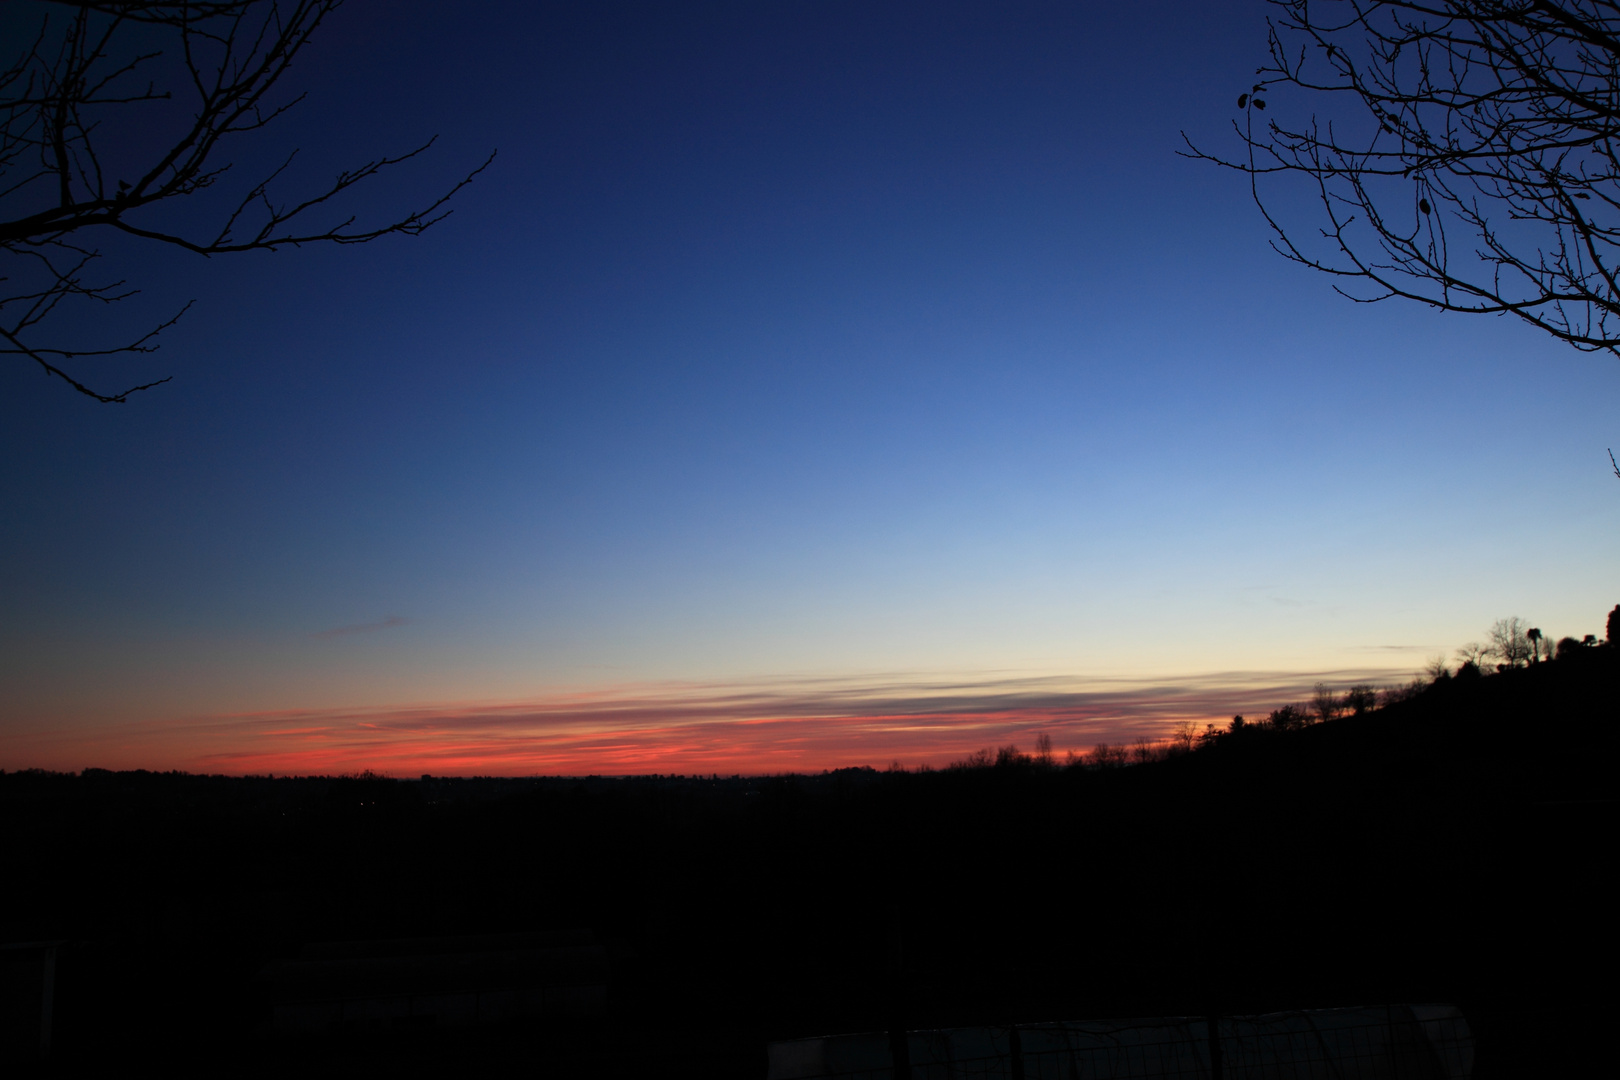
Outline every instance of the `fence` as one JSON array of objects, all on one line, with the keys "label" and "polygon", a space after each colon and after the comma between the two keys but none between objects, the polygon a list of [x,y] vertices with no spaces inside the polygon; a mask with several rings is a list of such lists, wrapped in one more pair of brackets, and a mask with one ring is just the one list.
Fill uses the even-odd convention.
[{"label": "fence", "polygon": [[1379,1007],[1297,1011],[1251,1016],[1053,1023],[908,1032],[905,1045],[909,1062],[896,1063],[901,1047],[884,1032],[771,1043],[769,1080],[1259,1080],[1467,1080],[1473,1068],[1473,1038],[1459,1009],[1445,1005],[1393,1005]]}]

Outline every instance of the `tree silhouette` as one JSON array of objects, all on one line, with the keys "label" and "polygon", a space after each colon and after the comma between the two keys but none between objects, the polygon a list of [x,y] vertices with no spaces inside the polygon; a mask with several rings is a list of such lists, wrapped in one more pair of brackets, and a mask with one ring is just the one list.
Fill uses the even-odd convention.
[{"label": "tree silhouette", "polygon": [[1491,646],[1477,642],[1469,642],[1455,650],[1457,658],[1461,664],[1471,664],[1479,668],[1493,655]]},{"label": "tree silhouette", "polygon": [[273,94],[288,69],[340,0],[79,0],[47,0],[32,22],[8,9],[8,25],[32,27],[9,59],[0,56],[0,355],[23,359],[99,402],[117,403],[168,378],[105,394],[80,379],[78,361],[152,352],[159,335],[179,320],[186,308],[138,335],[97,342],[83,338],[87,312],[135,294],[126,281],[94,275],[97,230],[210,256],[317,243],[359,244],[393,234],[416,235],[447,215],[446,202],[488,165],[492,157],[421,208],[381,224],[363,225],[333,203],[352,188],[426,151],[433,140],[398,155],[377,157],[337,174],[328,184],[287,198],[273,191],[298,151],[222,205],[212,226],[200,228],[174,212],[177,204],[221,187],[231,165],[224,155],[242,137],[261,132],[301,99]]},{"label": "tree silhouette", "polygon": [[1555,655],[1556,659],[1562,661],[1571,659],[1587,646],[1581,641],[1571,636],[1566,636],[1557,642]]},{"label": "tree silhouette", "polygon": [[1358,684],[1350,688],[1343,696],[1343,704],[1355,715],[1360,716],[1372,711],[1377,707],[1378,694],[1374,687],[1364,684]]},{"label": "tree silhouette", "polygon": [[997,749],[993,766],[1000,768],[1012,768],[1024,766],[1030,763],[1030,758],[1020,752],[1015,744],[1008,744]]},{"label": "tree silhouette", "polygon": [[1172,749],[1179,753],[1190,752],[1197,744],[1203,732],[1196,722],[1187,720],[1177,722],[1172,732],[1170,745]]},{"label": "tree silhouette", "polygon": [[[1336,290],[1359,303],[1404,297],[1446,311],[1514,316],[1582,350],[1620,352],[1620,6],[1607,0],[1272,0],[1268,61],[1256,70],[1257,81],[1237,98],[1239,153],[1206,153],[1185,136],[1189,155],[1244,172],[1272,236],[1272,247],[1287,259],[1331,276]],[[1262,181],[1300,179],[1316,209],[1310,225],[1284,219],[1292,201]]]},{"label": "tree silhouette", "polygon": [[1304,710],[1294,704],[1288,704],[1274,710],[1269,714],[1267,722],[1273,730],[1291,730],[1304,726],[1307,721],[1307,716]]},{"label": "tree silhouette", "polygon": [[1112,768],[1124,766],[1128,763],[1129,755],[1128,750],[1122,746],[1111,746],[1106,743],[1098,743],[1089,756],[1090,763],[1097,768]]},{"label": "tree silhouette", "polygon": [[1522,666],[1528,662],[1533,654],[1534,646],[1528,634],[1528,629],[1521,618],[1515,616],[1497,620],[1487,633],[1490,639],[1489,654],[1501,662],[1502,666],[1510,668]]},{"label": "tree silhouette", "polygon": [[1311,708],[1315,712],[1318,722],[1326,722],[1336,719],[1340,713],[1342,706],[1341,697],[1324,683],[1318,682],[1315,686],[1311,703]]},{"label": "tree silhouette", "polygon": [[[1241,157],[1192,154],[1248,173],[1280,254],[1339,279],[1347,296],[1368,302],[1399,296],[1451,311],[1513,315],[1582,349],[1620,350],[1620,290],[1615,277],[1620,249],[1620,7],[1605,0],[1272,0],[1279,15],[1269,21],[1269,58],[1252,89],[1239,97]],[[1320,206],[1320,244],[1305,230],[1285,226],[1259,187],[1260,178],[1282,174],[1303,178]],[[1280,121],[1265,113],[1269,101],[1290,106],[1302,98],[1344,110]]]}]

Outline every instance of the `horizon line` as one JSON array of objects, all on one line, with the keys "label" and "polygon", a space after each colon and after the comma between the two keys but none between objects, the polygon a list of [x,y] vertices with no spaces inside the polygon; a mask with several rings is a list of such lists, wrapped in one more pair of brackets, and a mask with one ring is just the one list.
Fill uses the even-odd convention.
[{"label": "horizon line", "polygon": [[368,771],[387,776],[580,776],[813,774],[841,767],[940,766],[978,750],[1029,741],[1045,733],[1060,753],[1166,736],[1178,722],[1223,723],[1238,713],[1257,715],[1308,696],[1317,682],[1342,687],[1408,678],[1408,668],[1368,667],[1311,671],[1220,671],[1184,676],[945,675],[902,674],[648,682],[514,698],[224,712],[110,725],[93,732],[53,730],[12,736],[12,760],[64,772],[79,767],[196,772],[203,775],[351,775]]}]

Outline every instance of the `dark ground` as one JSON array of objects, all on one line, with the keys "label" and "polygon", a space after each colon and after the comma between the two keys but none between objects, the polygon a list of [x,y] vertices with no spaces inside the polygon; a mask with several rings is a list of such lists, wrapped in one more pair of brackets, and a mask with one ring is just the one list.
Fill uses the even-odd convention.
[{"label": "dark ground", "polygon": [[[172,1073],[443,1073],[525,1069],[569,1075],[764,1076],[766,1040],[888,1026],[899,1000],[909,1027],[1427,1001],[1461,1004],[1479,1038],[1478,1078],[1614,1074],[1616,745],[1620,714],[1616,653],[1601,646],[1566,661],[1438,686],[1411,702],[1294,732],[1257,732],[1156,764],[1103,771],[1009,767],[915,775],[854,770],[820,776],[758,779],[502,780],[241,779],[146,773],[0,774],[0,832],[5,850],[0,941],[64,938],[54,1074],[87,1075],[155,1063]],[[264,963],[309,941],[591,928],[621,955],[603,1019],[286,1041],[267,1033],[250,980]],[[895,936],[903,942],[906,975],[896,991]]]}]

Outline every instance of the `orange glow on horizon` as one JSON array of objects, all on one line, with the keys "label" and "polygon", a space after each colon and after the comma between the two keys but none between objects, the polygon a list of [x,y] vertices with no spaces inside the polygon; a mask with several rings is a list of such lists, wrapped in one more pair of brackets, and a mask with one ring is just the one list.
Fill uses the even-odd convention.
[{"label": "orange glow on horizon", "polygon": [[669,685],[569,693],[526,702],[299,710],[215,716],[8,740],[5,767],[178,769],[206,773],[341,774],[368,770],[387,775],[619,775],[652,773],[757,774],[818,771],[850,766],[943,766],[980,749],[1015,744],[1028,753],[1039,733],[1051,738],[1057,753],[1164,738],[1179,721],[1224,725],[1235,712],[1259,716],[1280,704],[1303,699],[1318,679],[1337,685],[1387,680],[1391,672],[1362,670],[1315,674],[1232,673],[1143,684],[1039,678],[983,678],[940,682],[807,680],[756,684]]}]

